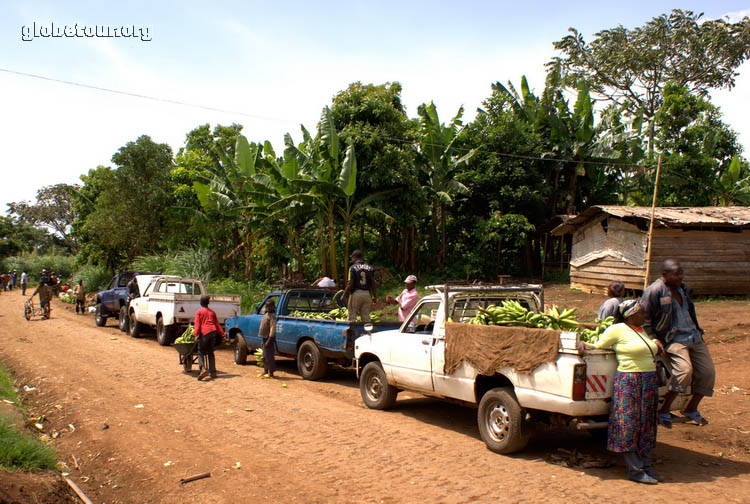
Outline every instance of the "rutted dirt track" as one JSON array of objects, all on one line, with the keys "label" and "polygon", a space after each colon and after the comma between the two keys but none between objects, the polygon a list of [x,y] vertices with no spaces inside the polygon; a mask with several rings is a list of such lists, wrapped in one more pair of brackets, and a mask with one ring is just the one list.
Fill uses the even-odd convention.
[{"label": "rutted dirt track", "polygon": [[[208,503],[265,502],[602,502],[681,501],[750,502],[750,381],[748,367],[750,344],[748,325],[727,317],[747,317],[748,302],[700,305],[699,312],[710,336],[713,328],[725,335],[733,327],[732,338],[707,338],[718,368],[717,396],[706,400],[702,412],[713,422],[704,428],[678,423],[672,431],[660,430],[655,456],[661,463],[656,467],[668,481],[652,488],[625,481],[622,464],[605,469],[566,468],[548,462],[561,449],[601,455],[601,449],[588,435],[561,431],[538,434],[523,454],[502,457],[486,450],[478,435],[474,410],[402,393],[394,410],[382,413],[364,408],[353,372],[335,371],[323,382],[301,381],[291,360],[281,360],[278,380],[258,380],[256,366],[235,366],[229,347],[217,352],[218,379],[203,383],[182,372],[175,349],[160,347],[152,337],[133,339],[116,329],[114,319],[104,328],[95,327],[91,316],[79,317],[55,300],[51,321],[23,319],[23,297],[16,291],[0,295],[0,361],[14,369],[24,383],[38,387],[28,398],[46,417],[47,433],[60,432],[54,446],[71,469],[71,476],[95,502]],[[213,477],[180,486],[180,478],[209,471]],[[558,297],[569,295],[559,287]],[[581,306],[596,300],[581,299]]]}]

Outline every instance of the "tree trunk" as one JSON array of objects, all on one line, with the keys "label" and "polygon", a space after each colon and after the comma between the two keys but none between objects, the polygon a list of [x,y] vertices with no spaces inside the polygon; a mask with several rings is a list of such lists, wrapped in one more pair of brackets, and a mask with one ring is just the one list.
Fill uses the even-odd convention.
[{"label": "tree trunk", "polygon": [[364,253],[365,251],[365,224],[363,221],[362,224],[360,228],[359,243],[360,250]]},{"label": "tree trunk", "polygon": [[344,257],[349,258],[350,235],[351,227],[351,219],[347,217],[345,224],[345,253]]},{"label": "tree trunk", "polygon": [[416,272],[416,258],[415,235],[415,228],[416,227],[412,226],[410,232],[410,269],[412,273]]},{"label": "tree trunk", "polygon": [[578,178],[578,169],[576,165],[573,170],[569,184],[567,198],[566,213],[571,215],[575,213],[576,203],[577,180]]},{"label": "tree trunk", "polygon": [[331,278],[333,278],[338,282],[341,280],[338,277],[337,263],[336,256],[335,244],[334,225],[334,216],[332,203],[328,208],[328,213],[329,249],[331,272]]},{"label": "tree trunk", "polygon": [[302,246],[301,235],[301,228],[297,227],[295,230],[297,259],[298,263],[297,276],[297,280],[301,281],[304,277],[303,258]]},{"label": "tree trunk", "polygon": [[447,255],[447,247],[446,224],[446,208],[444,203],[440,203],[440,222],[441,240],[440,263],[440,269],[444,268]]},{"label": "tree trunk", "polygon": [[321,270],[322,276],[326,276],[331,277],[327,257],[327,245],[324,234],[323,218],[320,215],[318,219],[317,234],[317,239],[319,252],[320,256],[321,266]]}]

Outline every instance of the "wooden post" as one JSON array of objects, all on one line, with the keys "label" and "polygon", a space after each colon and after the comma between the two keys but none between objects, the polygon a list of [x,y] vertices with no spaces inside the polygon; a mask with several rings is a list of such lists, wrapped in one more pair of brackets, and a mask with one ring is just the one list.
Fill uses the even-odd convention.
[{"label": "wooden post", "polygon": [[657,198],[659,180],[662,161],[662,154],[660,154],[658,161],[656,174],[655,177],[655,182],[652,205],[651,211],[651,215],[647,245],[647,256],[643,290],[647,289],[650,274],[652,249],[652,239],[654,224],[655,209]]}]

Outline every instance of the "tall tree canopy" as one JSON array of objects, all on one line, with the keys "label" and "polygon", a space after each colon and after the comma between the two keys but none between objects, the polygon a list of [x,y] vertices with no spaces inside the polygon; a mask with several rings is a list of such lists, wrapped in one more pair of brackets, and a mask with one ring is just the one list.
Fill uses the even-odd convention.
[{"label": "tall tree canopy", "polygon": [[49,229],[53,233],[59,236],[71,251],[77,252],[78,246],[71,233],[71,225],[74,219],[73,204],[73,194],[77,190],[77,186],[62,183],[43,187],[37,191],[36,204],[27,201],[9,204],[9,212],[24,221],[32,225]]},{"label": "tall tree canopy", "polygon": [[653,149],[654,128],[653,118],[664,102],[663,92],[668,81],[703,96],[712,88],[730,88],[734,86],[737,69],[750,55],[750,17],[734,24],[723,20],[704,20],[702,14],[677,9],[653,19],[642,26],[631,30],[621,26],[596,32],[593,42],[587,43],[580,32],[570,27],[570,34],[553,44],[563,55],[554,59],[552,64],[560,64],[569,85],[574,86],[581,77],[590,83],[592,91],[600,98],[616,103],[633,116],[642,114],[651,126],[649,133],[649,152]]}]

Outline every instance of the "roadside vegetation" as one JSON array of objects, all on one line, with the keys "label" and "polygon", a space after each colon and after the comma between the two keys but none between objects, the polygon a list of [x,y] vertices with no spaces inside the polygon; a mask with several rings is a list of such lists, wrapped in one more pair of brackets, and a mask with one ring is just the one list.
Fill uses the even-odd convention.
[{"label": "roadside vegetation", "polygon": [[54,469],[57,461],[55,451],[48,445],[36,438],[24,428],[23,422],[18,420],[23,411],[19,396],[15,388],[12,375],[6,368],[0,365],[0,400],[3,404],[0,410],[0,467],[7,470],[21,470],[28,471],[36,469]]}]

